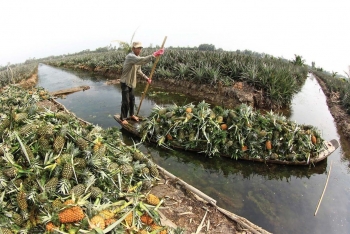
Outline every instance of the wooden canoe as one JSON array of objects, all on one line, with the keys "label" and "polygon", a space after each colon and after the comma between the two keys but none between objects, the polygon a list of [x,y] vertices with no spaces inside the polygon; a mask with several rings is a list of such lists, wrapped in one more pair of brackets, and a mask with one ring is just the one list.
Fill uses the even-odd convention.
[{"label": "wooden canoe", "polygon": [[[313,158],[308,161],[294,161],[280,160],[264,159],[252,158],[248,157],[240,158],[238,159],[258,162],[269,163],[288,165],[306,165],[315,164],[319,162],[324,160],[330,155],[339,147],[339,143],[337,139],[333,139],[330,141],[325,141],[324,144],[326,148],[324,151],[320,152],[318,156]],[[137,126],[141,123],[131,119],[127,119],[128,123],[127,125],[122,124],[122,121],[120,120],[120,116],[121,115],[118,114],[114,115],[114,119],[121,125],[121,127],[130,133],[140,138],[141,138],[141,134],[137,131]],[[185,150],[195,152],[199,152],[203,150],[201,149],[185,149],[177,145],[171,144],[171,142],[169,143],[171,148]],[[223,155],[221,156],[229,157],[231,157],[227,155]],[[142,117],[139,117],[141,122],[142,121]]]}]

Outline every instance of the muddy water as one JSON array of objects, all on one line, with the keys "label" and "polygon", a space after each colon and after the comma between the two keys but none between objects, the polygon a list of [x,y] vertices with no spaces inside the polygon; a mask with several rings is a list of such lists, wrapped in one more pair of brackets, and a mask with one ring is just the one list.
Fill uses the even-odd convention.
[{"label": "muddy water", "polygon": [[[146,153],[150,154],[158,164],[177,176],[196,187],[215,199],[218,205],[248,219],[254,223],[273,233],[349,233],[350,227],[349,217],[350,203],[350,173],[348,169],[349,160],[343,157],[344,153],[342,148],[337,149],[327,160],[313,167],[298,167],[264,164],[238,161],[209,159],[194,153],[165,150],[148,144],[144,144],[139,147]],[[39,65],[39,85],[51,91],[82,85],[90,85],[89,90],[72,94],[63,99],[57,99],[78,116],[88,121],[103,127],[119,126],[112,116],[120,111],[121,97],[120,85],[105,85],[106,79],[102,77],[95,77],[90,74],[68,71],[44,65]],[[295,122],[316,125],[321,131],[325,139],[339,139],[336,127],[326,105],[326,99],[316,80],[311,75],[306,81],[300,93],[295,96],[288,117]],[[174,103],[181,105],[202,100],[193,100],[179,94],[166,93],[151,87],[148,91],[149,97],[144,100],[140,111],[140,115],[148,115],[154,104],[163,105]],[[323,190],[331,166],[331,173],[326,191],[316,217],[314,214]],[[132,144],[133,140],[139,142],[126,132],[122,131],[122,137],[127,144]],[[136,104],[140,103],[140,94],[145,88],[138,84]]]}]

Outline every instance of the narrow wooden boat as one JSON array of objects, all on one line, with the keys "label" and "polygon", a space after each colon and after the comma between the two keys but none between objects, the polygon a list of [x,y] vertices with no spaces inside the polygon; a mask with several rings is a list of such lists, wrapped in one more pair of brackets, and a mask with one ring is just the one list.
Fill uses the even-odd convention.
[{"label": "narrow wooden boat", "polygon": [[[238,159],[258,162],[269,163],[288,165],[306,165],[315,164],[319,162],[324,160],[330,155],[339,147],[339,143],[337,139],[333,139],[329,141],[324,141],[325,149],[325,150],[321,152],[315,157],[306,161],[296,161],[298,160],[292,161],[283,160],[262,159],[247,157],[243,157]],[[141,138],[141,136],[137,129],[138,126],[142,120],[142,117],[139,117],[140,121],[136,121],[132,119],[127,119],[128,123],[127,125],[123,124],[121,120],[120,121],[120,116],[121,115],[118,114],[114,115],[114,119],[121,125],[121,127],[130,133],[140,138]],[[196,152],[200,152],[204,150],[202,149],[185,149],[180,146],[176,144],[173,144],[170,140],[169,144],[171,148],[189,151]],[[230,156],[223,154],[220,156],[229,157],[231,157]]]}]

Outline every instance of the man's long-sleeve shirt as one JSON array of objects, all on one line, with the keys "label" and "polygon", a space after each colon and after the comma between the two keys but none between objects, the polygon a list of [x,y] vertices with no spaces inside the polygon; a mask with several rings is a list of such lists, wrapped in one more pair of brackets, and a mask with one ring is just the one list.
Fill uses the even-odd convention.
[{"label": "man's long-sleeve shirt", "polygon": [[143,65],[147,63],[152,61],[153,55],[151,55],[144,57],[137,56],[132,52],[127,55],[123,65],[122,75],[120,81],[120,82],[125,83],[126,83],[127,86],[131,88],[135,88],[136,87],[137,75],[138,74],[144,77],[145,75],[141,70],[141,65]]}]

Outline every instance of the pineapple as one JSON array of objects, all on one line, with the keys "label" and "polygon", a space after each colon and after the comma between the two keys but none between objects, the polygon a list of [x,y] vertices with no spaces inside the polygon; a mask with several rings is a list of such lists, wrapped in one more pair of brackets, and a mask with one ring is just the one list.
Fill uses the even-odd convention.
[{"label": "pineapple", "polygon": [[101,158],[105,156],[106,148],[105,144],[101,143],[98,147],[95,146],[97,146],[95,143],[94,150],[94,154],[97,158]]},{"label": "pineapple", "polygon": [[51,192],[55,192],[59,181],[57,177],[54,177],[50,179],[45,185],[45,187],[46,191]]},{"label": "pineapple", "polygon": [[154,206],[158,205],[160,201],[158,197],[152,194],[148,194],[146,198],[146,202],[151,205],[155,205]]},{"label": "pineapple", "polygon": [[2,234],[13,234],[13,233],[10,229],[3,227],[1,227],[0,230]]},{"label": "pineapple", "polygon": [[28,124],[24,125],[24,126],[20,128],[19,133],[22,136],[27,136],[33,132],[36,128],[36,125],[34,124]]},{"label": "pineapple", "polygon": [[[153,231],[160,230],[164,228],[160,226],[159,226],[154,223],[151,225],[152,232]],[[166,230],[158,231],[157,232],[157,233],[162,234],[167,234],[167,230],[165,229]]]},{"label": "pineapple", "polygon": [[131,226],[133,221],[133,212],[131,212],[126,216],[125,220],[128,226]]},{"label": "pineapple", "polygon": [[133,174],[133,167],[128,164],[124,164],[120,166],[119,169],[120,169],[122,174],[125,175],[129,176]]},{"label": "pineapple", "polygon": [[80,137],[80,139],[79,137],[76,141],[76,143],[80,150],[82,150],[82,151],[87,149],[88,145],[87,141],[84,139]]},{"label": "pineapple", "polygon": [[17,213],[13,213],[12,216],[12,220],[16,225],[21,226],[24,220],[23,219],[21,215]]},{"label": "pineapple", "polygon": [[153,222],[153,220],[151,216],[150,216],[146,213],[144,214],[140,217],[140,218],[142,222],[143,223],[147,225],[151,225]]},{"label": "pineapple", "polygon": [[149,168],[145,167],[144,166],[141,170],[141,174],[145,175],[149,175],[150,171]]},{"label": "pineapple", "polygon": [[9,127],[11,123],[9,119],[5,118],[7,119],[5,119],[1,122],[0,127],[1,129],[5,129]]},{"label": "pineapple", "polygon": [[66,162],[63,167],[62,172],[62,178],[65,179],[69,180],[71,177],[72,179],[72,177],[74,173],[74,169],[73,165],[70,162]]},{"label": "pineapple", "polygon": [[106,220],[107,219],[109,219],[114,218],[115,214],[113,211],[106,209],[104,210],[101,211],[101,213],[100,211],[98,215],[102,217],[102,218]]},{"label": "pineapple", "polygon": [[148,166],[151,176],[156,177],[160,176],[159,175],[159,173],[157,167],[154,163],[151,162],[151,164],[150,162]]},{"label": "pineapple", "polygon": [[90,223],[90,227],[91,229],[98,228],[103,229],[101,230],[105,229],[105,221],[101,216],[98,215],[94,216],[92,219],[91,217]]},{"label": "pineapple", "polygon": [[81,207],[77,206],[72,206],[61,211],[58,216],[59,216],[59,221],[62,223],[72,223],[80,221],[85,217],[84,213]]},{"label": "pineapple", "polygon": [[11,179],[15,178],[17,175],[17,169],[15,167],[11,167],[9,168],[3,169],[3,174],[7,177]]},{"label": "pineapple", "polygon": [[92,186],[91,188],[90,186],[89,192],[91,193],[91,197],[94,198],[96,198],[103,195],[105,193],[98,187]]},{"label": "pineapple", "polygon": [[46,152],[47,151],[51,148],[51,146],[50,141],[46,138],[48,137],[42,136],[38,139],[38,142],[42,150]]},{"label": "pineapple", "polygon": [[138,151],[135,151],[133,154],[133,159],[136,161],[138,161],[142,162],[147,160],[147,159],[144,154]]},{"label": "pineapple", "polygon": [[52,203],[52,205],[53,209],[58,210],[62,208],[63,206],[63,204],[61,200],[57,198],[58,199],[55,199]]},{"label": "pineapple", "polygon": [[116,222],[117,220],[113,218],[108,218],[110,219],[105,219],[105,226],[107,227],[112,224]]},{"label": "pineapple", "polygon": [[74,158],[73,160],[75,168],[80,169],[82,169],[86,167],[87,163],[87,161],[83,158]]},{"label": "pineapple", "polygon": [[53,222],[48,222],[46,225],[46,231],[51,232],[55,230],[53,229],[59,228],[52,223]]},{"label": "pineapple", "polygon": [[66,126],[62,126],[54,141],[53,148],[54,148],[54,152],[56,152],[56,153],[60,152],[63,147],[64,147],[65,143],[65,137],[66,133],[67,129],[66,131]]},{"label": "pineapple", "polygon": [[38,129],[37,133],[41,136],[52,136],[53,134],[54,126],[50,124],[44,124],[42,125],[41,125]]},{"label": "pineapple", "polygon": [[72,188],[69,193],[69,194],[73,194],[73,192],[75,196],[78,197],[84,194],[85,192],[86,187],[82,184],[78,184]]},{"label": "pineapple", "polygon": [[18,207],[22,210],[26,211],[28,207],[28,205],[25,191],[22,189],[21,188],[17,195],[17,196],[16,200],[17,198]]}]

